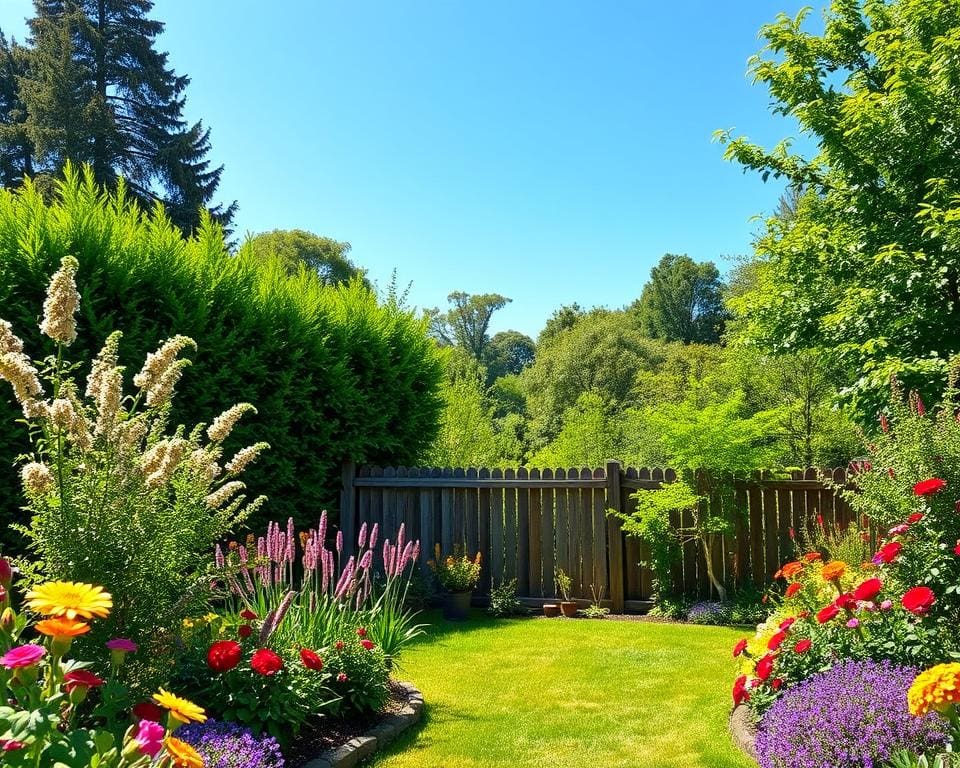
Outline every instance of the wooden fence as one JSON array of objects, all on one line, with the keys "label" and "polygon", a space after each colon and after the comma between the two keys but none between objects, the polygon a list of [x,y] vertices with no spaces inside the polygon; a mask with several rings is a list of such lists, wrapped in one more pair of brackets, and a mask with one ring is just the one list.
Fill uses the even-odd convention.
[{"label": "wooden fence", "polygon": [[[650,557],[646,543],[623,535],[619,520],[606,514],[608,508],[633,511],[637,502],[631,497],[637,489],[655,489],[677,478],[672,470],[624,468],[617,462],[608,462],[605,467],[561,469],[391,468],[344,466],[340,522],[348,548],[354,544],[361,523],[379,523],[385,535],[393,535],[403,522],[410,537],[421,540],[424,567],[437,543],[445,554],[459,546],[471,553],[481,551],[483,565],[479,593],[489,593],[490,586],[516,577],[520,597],[547,601],[557,596],[553,573],[561,567],[571,577],[573,597],[586,602],[597,592],[615,612],[645,609],[653,595],[652,572],[642,564]],[[832,485],[846,483],[846,471],[809,469],[780,479],[763,473],[735,483],[736,531],[718,539],[711,553],[715,573],[727,584],[764,586],[781,563],[793,554],[791,532],[805,529],[820,516],[824,523],[844,527],[851,521],[851,510]],[[710,597],[703,549],[689,541],[671,571],[672,591],[691,597]],[[699,476],[700,493],[714,506],[724,503],[704,475]],[[689,526],[689,512],[673,521],[676,526]]]}]

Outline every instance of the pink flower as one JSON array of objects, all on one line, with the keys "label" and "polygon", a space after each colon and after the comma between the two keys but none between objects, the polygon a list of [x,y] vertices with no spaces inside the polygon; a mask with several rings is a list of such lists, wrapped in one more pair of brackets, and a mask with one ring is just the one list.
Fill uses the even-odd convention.
[{"label": "pink flower", "polygon": [[0,749],[7,752],[22,749],[25,747],[25,743],[15,740],[0,740]]},{"label": "pink flower", "polygon": [[883,611],[887,611],[892,608],[893,604],[891,600],[888,599],[881,602],[879,607]]},{"label": "pink flower", "polygon": [[342,672],[338,674],[336,679],[339,683],[343,683],[347,681],[349,677],[344,673]]},{"label": "pink flower", "polygon": [[889,529],[888,534],[890,536],[896,536],[901,535],[905,533],[909,530],[909,524],[903,523],[893,527]]},{"label": "pink flower", "polygon": [[127,653],[135,653],[138,649],[138,645],[129,639],[123,638],[115,638],[106,643],[107,648],[112,651],[121,651]]},{"label": "pink flower", "polygon": [[0,665],[9,669],[13,669],[34,666],[46,655],[46,650],[41,646],[34,644],[28,644],[15,647],[10,650],[0,658]]},{"label": "pink flower", "polygon": [[133,739],[137,746],[139,752],[153,758],[159,753],[163,746],[163,741],[167,730],[159,723],[148,720],[140,720],[139,727],[137,733]]},{"label": "pink flower", "polygon": [[859,627],[860,623],[857,618],[852,618],[846,622],[846,627],[853,629]]}]

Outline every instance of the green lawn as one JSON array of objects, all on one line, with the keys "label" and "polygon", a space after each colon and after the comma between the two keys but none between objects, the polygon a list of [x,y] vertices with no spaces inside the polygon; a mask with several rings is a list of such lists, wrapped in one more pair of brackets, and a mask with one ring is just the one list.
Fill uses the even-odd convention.
[{"label": "green lawn", "polygon": [[695,768],[747,768],[750,764],[730,743],[726,726],[732,668],[729,650],[742,633],[724,628],[637,622],[570,620],[491,620],[478,613],[469,623],[451,624],[430,613],[430,634],[406,651],[398,677],[415,682],[427,701],[427,715],[421,728],[403,737],[372,764],[380,768],[462,768],[481,766],[573,768]]}]

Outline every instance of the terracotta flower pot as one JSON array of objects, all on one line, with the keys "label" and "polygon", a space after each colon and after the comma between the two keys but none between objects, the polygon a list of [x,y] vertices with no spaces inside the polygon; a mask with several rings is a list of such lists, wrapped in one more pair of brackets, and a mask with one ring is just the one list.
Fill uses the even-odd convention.
[{"label": "terracotta flower pot", "polygon": [[554,618],[560,615],[560,604],[544,604],[543,607],[544,615],[549,618]]},{"label": "terracotta flower pot", "polygon": [[575,617],[578,610],[577,603],[573,601],[562,601],[560,604],[560,608],[564,616],[568,618],[572,618]]},{"label": "terracotta flower pot", "polygon": [[469,618],[472,594],[472,590],[468,591],[448,592],[444,593],[443,615],[446,620],[453,621],[463,621]]}]

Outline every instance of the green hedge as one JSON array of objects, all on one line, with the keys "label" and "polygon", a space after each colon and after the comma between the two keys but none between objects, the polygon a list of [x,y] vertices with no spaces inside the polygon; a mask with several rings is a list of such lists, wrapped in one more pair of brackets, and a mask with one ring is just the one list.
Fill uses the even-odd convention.
[{"label": "green hedge", "polygon": [[[38,324],[47,281],[64,255],[73,254],[80,262],[78,285],[82,298],[77,341],[69,349],[71,360],[88,363],[112,329],[124,331],[120,357],[130,378],[161,340],[178,332],[194,338],[199,348],[177,391],[174,423],[207,423],[226,407],[241,400],[253,403],[260,413],[242,421],[229,448],[265,439],[273,447],[245,477],[252,493],[269,495],[265,517],[313,523],[323,508],[336,508],[341,462],[345,459],[384,464],[413,464],[436,435],[441,403],[438,393],[443,366],[423,323],[399,307],[380,303],[361,283],[326,288],[310,273],[288,278],[282,266],[231,256],[217,227],[207,222],[189,242],[157,210],[146,216],[121,193],[107,196],[88,179],[69,172],[55,202],[47,204],[37,190],[0,191],[0,317],[11,322],[36,359],[51,352],[51,342],[40,334]],[[10,521],[21,517],[15,459],[27,447],[8,385],[0,383],[0,520],[4,536]]]}]

